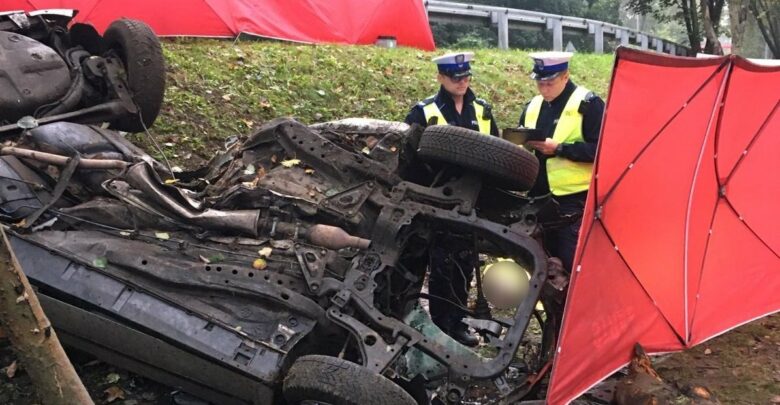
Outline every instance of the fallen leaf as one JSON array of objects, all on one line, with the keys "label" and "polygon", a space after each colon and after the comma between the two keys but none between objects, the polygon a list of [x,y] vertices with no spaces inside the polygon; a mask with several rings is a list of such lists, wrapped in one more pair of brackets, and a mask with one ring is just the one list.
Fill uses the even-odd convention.
[{"label": "fallen leaf", "polygon": [[217,254],[210,256],[206,259],[208,260],[212,263],[218,263],[224,261],[224,256],[221,254],[217,253]]},{"label": "fallen leaf", "polygon": [[248,165],[247,165],[243,173],[246,175],[251,175],[256,173],[256,170],[254,165],[250,164]]},{"label": "fallen leaf", "polygon": [[700,386],[693,386],[691,390],[692,394],[700,398],[706,399],[710,399],[711,395],[709,391],[705,388]]},{"label": "fallen leaf", "polygon": [[125,236],[129,236],[133,233],[125,231],[120,231],[120,235]]},{"label": "fallen leaf", "polygon": [[125,392],[118,386],[114,385],[103,391],[106,397],[106,403],[110,403],[118,399],[125,399]]},{"label": "fallen leaf", "polygon": [[708,355],[712,354],[712,350],[710,348],[706,348],[704,351],[705,356],[706,355]]},{"label": "fallen leaf", "polygon": [[303,171],[307,174],[313,174],[315,172],[314,169],[308,168]]},{"label": "fallen leaf", "polygon": [[18,367],[17,362],[18,361],[13,361],[10,365],[5,368],[5,372],[6,376],[10,379],[14,378],[16,372]]},{"label": "fallen leaf", "polygon": [[108,373],[110,374],[106,375],[105,382],[107,384],[113,384],[117,383],[120,379],[121,378],[119,374],[115,373]]},{"label": "fallen leaf", "polygon": [[207,258],[201,255],[199,255],[199,259],[206,264],[208,264],[212,262]]},{"label": "fallen leaf", "polygon": [[169,147],[174,147],[175,145],[175,144],[171,142],[168,142],[164,143],[164,146]]},{"label": "fallen leaf", "polygon": [[326,94],[327,93],[323,90],[317,90],[317,94],[319,94],[321,96],[325,96]]},{"label": "fallen leaf", "polygon": [[17,296],[16,303],[18,304],[22,302],[27,301],[28,297],[27,293],[26,292],[24,293],[18,297]]},{"label": "fallen leaf", "polygon": [[254,269],[258,270],[262,270],[266,268],[267,267],[267,263],[264,259],[260,258],[259,258],[255,260],[254,259],[252,266]]},{"label": "fallen leaf", "polygon": [[280,162],[282,163],[280,164],[285,167],[290,168],[297,165],[301,163],[302,162],[298,159],[291,159]]},{"label": "fallen leaf", "polygon": [[156,238],[163,240],[168,240],[170,239],[170,235],[166,232],[156,232],[155,235]]},{"label": "fallen leaf", "polygon": [[167,179],[163,182],[167,185],[175,184],[178,180],[176,179]]},{"label": "fallen leaf", "polygon": [[273,250],[271,247],[264,247],[258,251],[258,253],[261,257],[265,257],[266,258],[270,256]]},{"label": "fallen leaf", "polygon": [[181,167],[177,166],[173,166],[171,169],[172,172],[175,173],[182,173],[183,171],[183,169]]},{"label": "fallen leaf", "polygon": [[231,96],[230,94],[226,94],[222,96],[222,99],[226,101],[231,101]]},{"label": "fallen leaf", "polygon": [[94,259],[92,263],[94,267],[102,269],[105,269],[108,263],[108,260],[104,257],[98,257]]},{"label": "fallen leaf", "polygon": [[272,155],[271,159],[270,159],[272,163],[276,163],[277,161],[277,157],[276,155]]}]

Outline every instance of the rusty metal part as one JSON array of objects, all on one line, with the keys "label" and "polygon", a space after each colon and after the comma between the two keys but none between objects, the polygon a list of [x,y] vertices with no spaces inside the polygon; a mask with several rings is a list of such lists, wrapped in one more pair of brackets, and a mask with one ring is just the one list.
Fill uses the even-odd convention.
[{"label": "rusty metal part", "polygon": [[[42,152],[33,150],[14,147],[3,147],[0,151],[0,155],[11,155],[34,160],[58,166],[63,166],[67,164],[70,158],[66,156]],[[79,168],[103,170],[108,169],[126,169],[130,164],[124,161],[109,159],[81,159],[79,163]]]},{"label": "rusty metal part", "polygon": [[350,247],[360,249],[364,249],[368,248],[371,242],[370,240],[357,237],[349,234],[341,228],[333,226],[321,224],[317,224],[309,228],[306,233],[307,239],[314,244],[330,249],[340,249]]}]

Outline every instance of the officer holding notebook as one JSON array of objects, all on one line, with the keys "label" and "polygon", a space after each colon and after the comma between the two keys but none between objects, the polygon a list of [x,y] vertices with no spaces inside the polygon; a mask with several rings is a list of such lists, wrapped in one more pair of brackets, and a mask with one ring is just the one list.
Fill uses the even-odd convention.
[{"label": "officer holding notebook", "polygon": [[[572,54],[568,52],[540,52],[529,54],[534,63],[531,77],[536,83],[539,93],[525,107],[520,116],[519,126],[538,129],[545,139],[525,142],[526,146],[535,151],[540,163],[540,170],[535,184],[528,194],[533,197],[550,194],[560,205],[561,215],[582,215],[590,182],[605,105],[603,100],[587,89],[570,81],[569,64]],[[571,271],[581,219],[564,228],[545,231],[544,242],[550,256],[560,258],[566,270]]]}]

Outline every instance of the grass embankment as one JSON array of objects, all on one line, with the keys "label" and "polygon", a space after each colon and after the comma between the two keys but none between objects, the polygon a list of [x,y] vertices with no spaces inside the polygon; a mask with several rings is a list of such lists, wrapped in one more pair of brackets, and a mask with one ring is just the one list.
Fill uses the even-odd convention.
[{"label": "grass embankment", "polygon": [[[281,116],[293,116],[306,124],[349,117],[366,117],[390,120],[402,120],[413,104],[439,90],[435,81],[436,67],[429,60],[446,49],[432,54],[408,48],[388,49],[365,46],[323,46],[293,45],[271,42],[238,42],[211,40],[177,40],[163,43],[168,69],[166,102],[152,132],[165,146],[167,156],[180,164],[189,166],[209,157],[228,136],[246,134],[265,121]],[[522,106],[534,95],[535,86],[528,76],[531,64],[526,52],[482,49],[476,51],[476,60],[473,64],[474,78],[472,87],[477,94],[492,104],[500,127],[516,125]],[[576,55],[572,63],[573,80],[605,96],[613,62],[612,55],[584,55]],[[142,137],[135,136],[135,140],[144,145]]]}]

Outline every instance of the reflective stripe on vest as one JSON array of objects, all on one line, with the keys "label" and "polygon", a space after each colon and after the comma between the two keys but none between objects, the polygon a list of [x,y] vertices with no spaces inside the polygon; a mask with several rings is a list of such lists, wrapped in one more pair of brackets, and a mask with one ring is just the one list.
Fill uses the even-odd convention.
[{"label": "reflective stripe on vest", "polygon": [[[423,109],[426,123],[430,122],[432,117],[437,117],[437,125],[448,125],[447,121],[434,101],[422,107]],[[491,128],[491,124],[490,120],[484,118],[484,106],[475,101],[473,103],[480,133],[490,135]]]},{"label": "reflective stripe on vest", "polygon": [[[594,163],[577,162],[561,157],[549,157],[546,162],[548,180],[552,194],[558,196],[567,195],[585,191],[589,188]],[[553,140],[559,143],[570,144],[576,142],[584,142],[582,131],[583,115],[578,111],[581,103],[590,91],[582,87],[577,87],[569,98],[562,112],[553,135]],[[543,101],[542,96],[537,96],[532,99],[526,111],[524,126],[530,128],[536,128]]]}]

